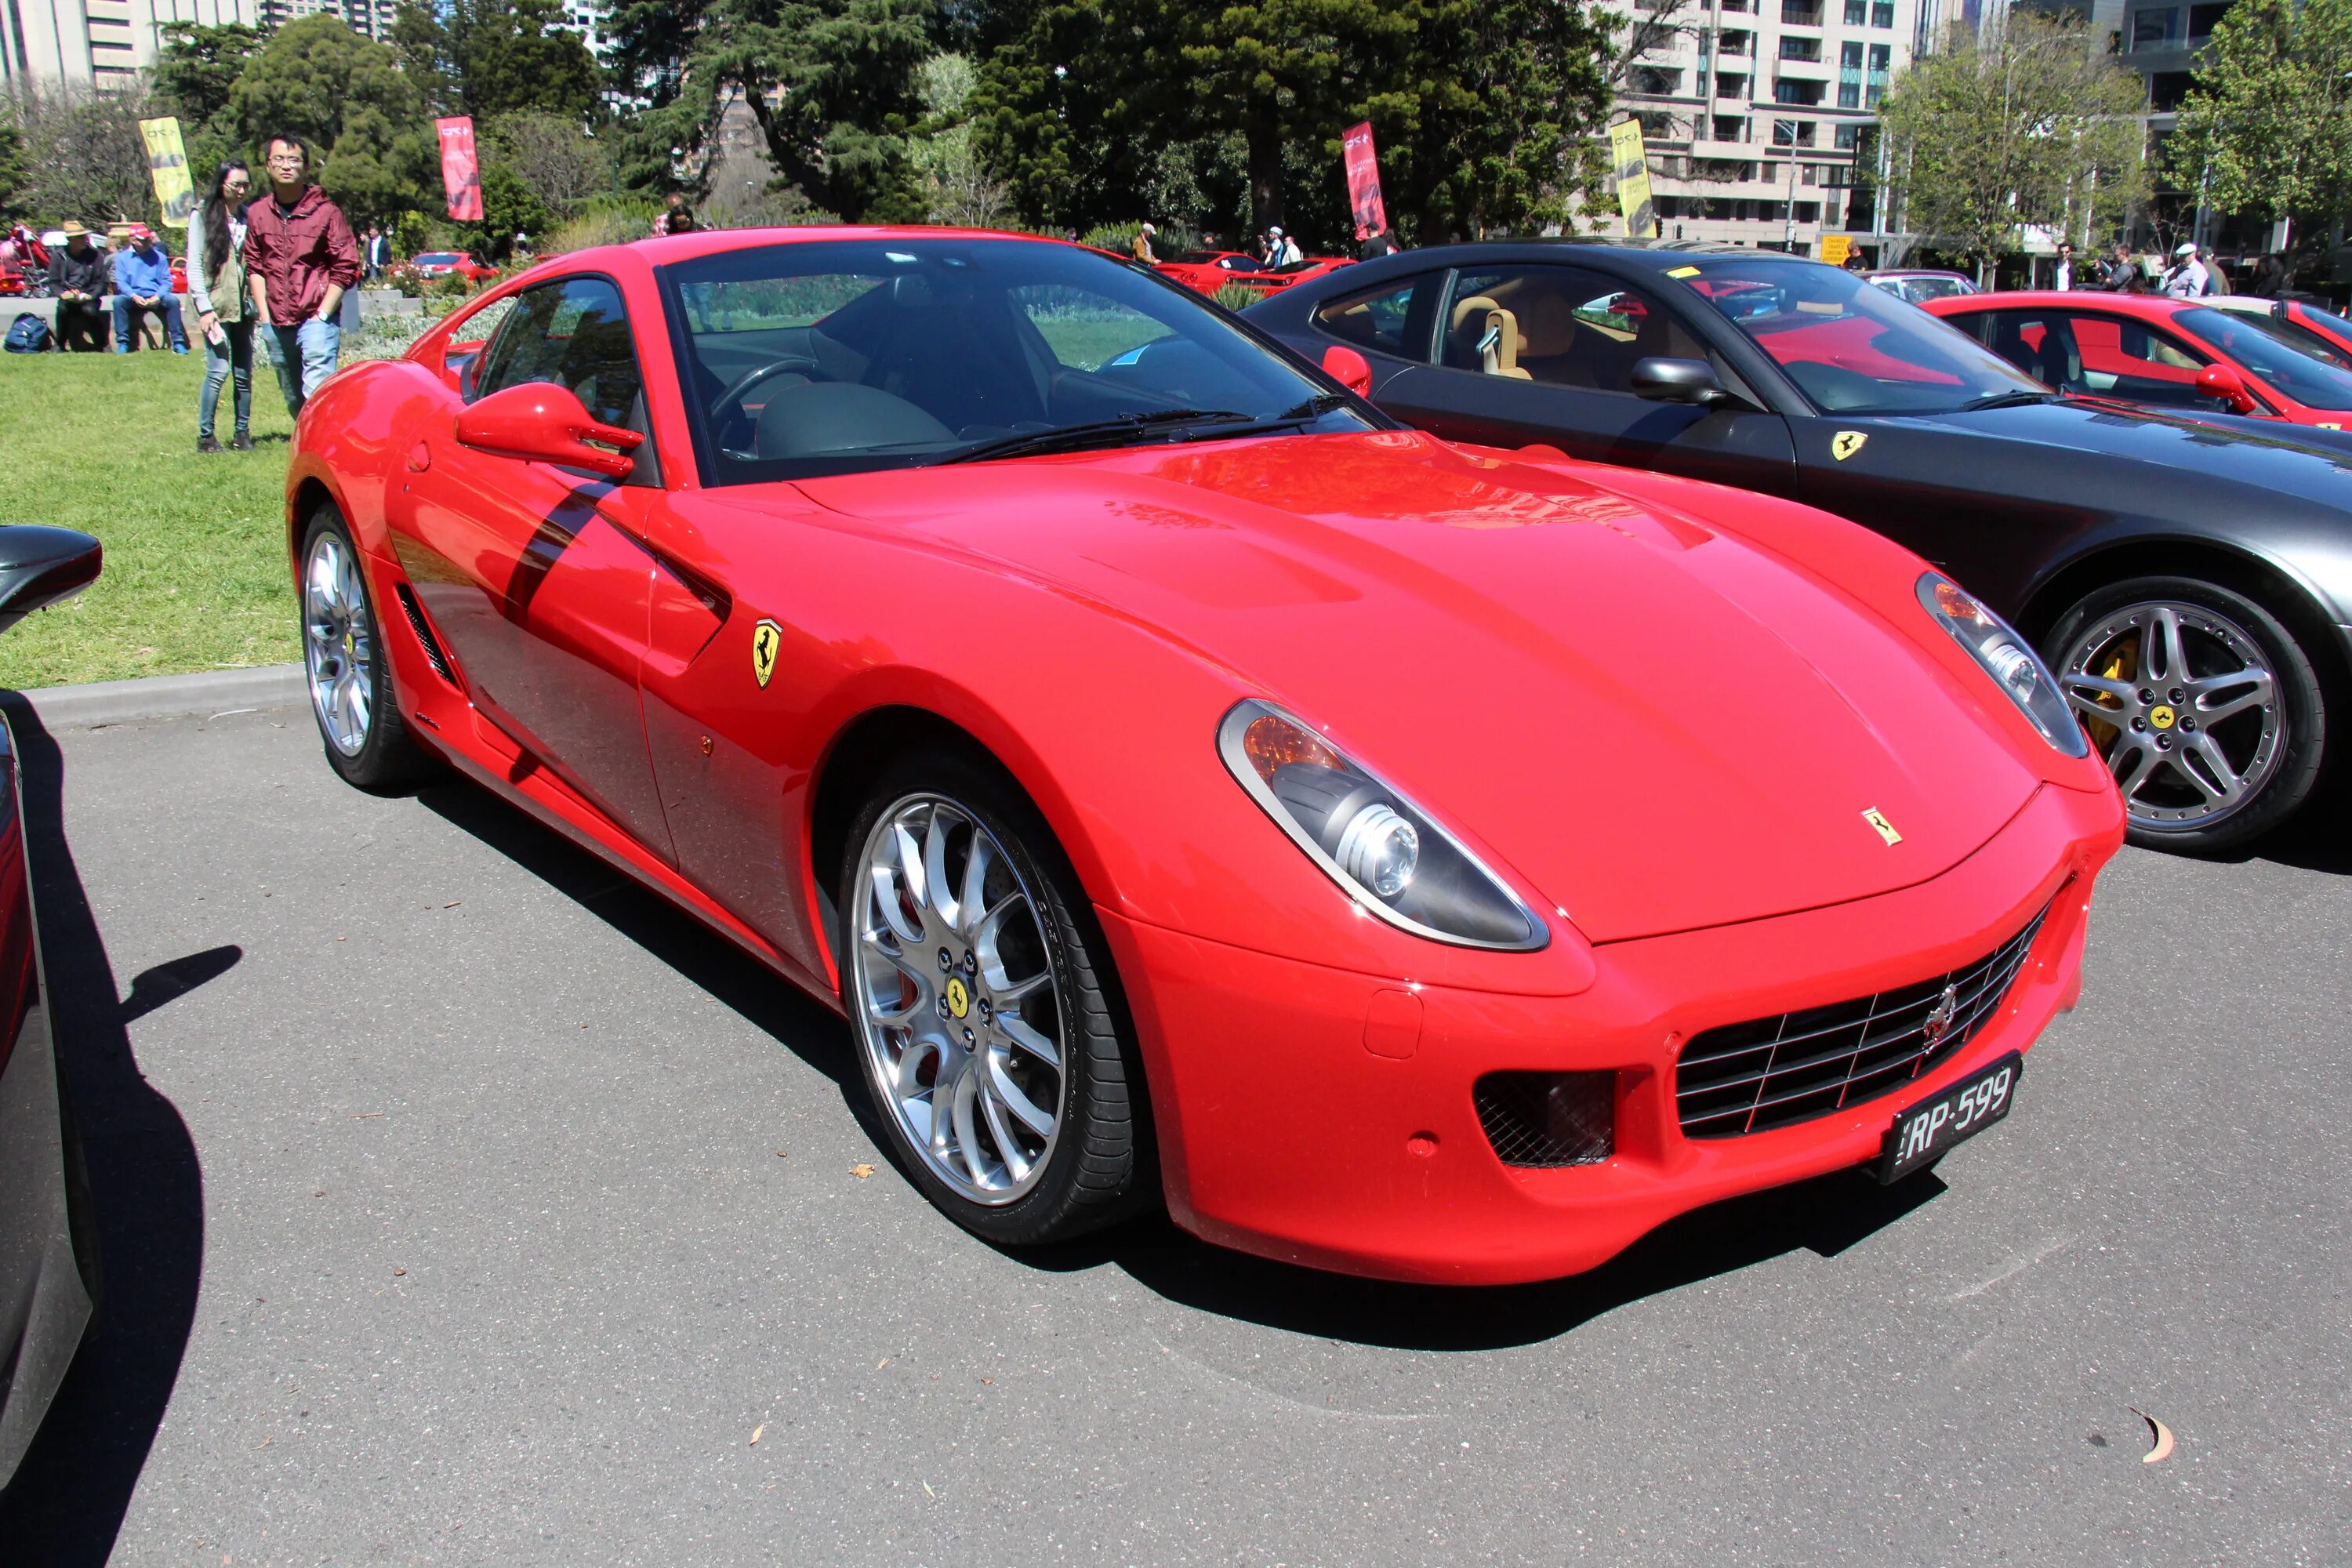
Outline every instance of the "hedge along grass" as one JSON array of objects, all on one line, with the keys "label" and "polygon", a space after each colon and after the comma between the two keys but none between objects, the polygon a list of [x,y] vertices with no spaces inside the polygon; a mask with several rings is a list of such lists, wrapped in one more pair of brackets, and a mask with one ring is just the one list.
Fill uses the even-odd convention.
[{"label": "hedge along grass", "polygon": [[[94,534],[106,547],[102,577],[75,599],[31,616],[0,637],[0,686],[21,688],[281,663],[299,658],[295,600],[284,545],[283,491],[290,423],[273,372],[257,344],[252,429],[257,450],[200,456],[194,450],[204,356],[168,353],[0,355],[0,449],[9,479],[0,496],[0,522],[56,524]],[[224,386],[216,432],[225,443],[233,430],[233,388]]]}]

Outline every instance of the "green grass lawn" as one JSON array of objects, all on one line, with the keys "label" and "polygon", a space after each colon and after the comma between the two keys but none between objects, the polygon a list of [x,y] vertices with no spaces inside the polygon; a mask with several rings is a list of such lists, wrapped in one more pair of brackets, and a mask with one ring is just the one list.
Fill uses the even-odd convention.
[{"label": "green grass lawn", "polygon": [[[0,637],[0,687],[19,688],[278,663],[299,658],[295,601],[284,550],[283,489],[290,424],[272,371],[257,351],[253,424],[257,451],[199,456],[194,449],[202,353],[0,355],[0,447],[9,476],[0,522],[60,524],[96,535],[106,548],[102,577],[77,598],[33,616]],[[224,388],[217,433],[225,442],[232,430],[231,388]]]}]

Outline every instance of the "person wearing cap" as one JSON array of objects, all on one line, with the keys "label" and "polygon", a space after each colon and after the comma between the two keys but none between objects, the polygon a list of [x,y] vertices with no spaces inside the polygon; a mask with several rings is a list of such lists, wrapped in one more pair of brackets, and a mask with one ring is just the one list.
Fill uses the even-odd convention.
[{"label": "person wearing cap", "polygon": [[129,353],[133,332],[143,332],[144,321],[150,317],[161,317],[173,353],[184,356],[189,352],[179,306],[172,287],[171,258],[157,243],[152,230],[142,224],[130,229],[125,247],[114,255],[112,269],[116,296],[113,302],[114,353]]},{"label": "person wearing cap", "polygon": [[2176,298],[2199,298],[2211,292],[2210,274],[2198,258],[2198,247],[2192,243],[2184,242],[2174,251],[2175,264],[2166,272],[2160,289],[2167,296]]},{"label": "person wearing cap", "polygon": [[1157,231],[1152,224],[1147,221],[1141,224],[1132,243],[1131,255],[1133,259],[1147,266],[1157,265],[1158,258],[1154,253],[1151,242]]},{"label": "person wearing cap", "polygon": [[103,352],[108,346],[107,314],[102,302],[109,287],[106,258],[91,240],[88,230],[80,223],[68,221],[61,228],[62,243],[52,250],[48,279],[50,294],[57,300],[57,336],[62,352]]}]

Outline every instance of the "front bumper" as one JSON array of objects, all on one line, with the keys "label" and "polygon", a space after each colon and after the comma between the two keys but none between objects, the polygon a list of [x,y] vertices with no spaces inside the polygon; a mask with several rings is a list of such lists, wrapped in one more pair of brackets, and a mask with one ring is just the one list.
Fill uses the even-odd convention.
[{"label": "front bumper", "polygon": [[[2116,795],[2045,785],[1990,842],[1951,871],[1920,885],[1843,906],[1598,948],[1599,978],[1575,996],[1536,997],[1435,987],[1317,966],[1198,939],[1097,910],[1127,987],[1150,1079],[1169,1207],[1179,1224],[1213,1243],[1308,1266],[1398,1279],[1489,1285],[1553,1278],[1594,1268],[1671,1216],[1717,1200],[1860,1164],[1874,1157],[1895,1114],[2011,1049],[2027,1048],[2052,1017],[2075,1001],[2092,881],[2122,840],[2123,816]],[[1692,1141],[1681,1134],[1673,1096],[1676,1047],[1707,1028],[1892,989],[1975,960],[2022,928],[2046,903],[2049,914],[2005,1000],[1964,1050],[1898,1091],[1801,1125],[1731,1139]],[[1507,1167],[1490,1148],[1473,1108],[1473,1083],[1487,1071],[1612,1071],[1616,1076],[1615,1153],[1601,1163],[1556,1169]]]}]

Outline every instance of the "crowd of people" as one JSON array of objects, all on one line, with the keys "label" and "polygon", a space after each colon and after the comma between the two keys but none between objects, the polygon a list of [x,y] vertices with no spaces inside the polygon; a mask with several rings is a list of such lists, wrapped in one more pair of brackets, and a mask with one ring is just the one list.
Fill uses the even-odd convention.
[{"label": "crowd of people", "polygon": [[[290,416],[338,366],[342,297],[369,272],[390,265],[390,239],[372,225],[363,242],[312,176],[310,149],[299,135],[278,134],[268,138],[259,189],[248,165],[234,158],[220,165],[190,221],[184,268],[187,302],[206,361],[200,396],[198,451],[220,452],[215,422],[222,390],[234,385],[231,449],[251,450],[252,370],[257,342],[275,370]],[[173,262],[149,227],[131,225],[115,248],[79,222],[68,222],[48,240],[20,228],[8,232],[6,260],[20,272],[35,268],[56,305],[55,345],[62,351],[129,353],[152,321],[174,354],[190,353],[187,324],[173,287]]]},{"label": "crowd of people", "polygon": [[[2173,298],[2199,298],[2236,292],[2224,266],[2210,247],[2185,241],[2174,249],[2168,263],[2157,269],[2144,264],[2126,244],[2118,241],[2105,257],[2078,266],[2072,244],[2062,242],[2058,247],[2054,286],[2058,289],[2163,295]],[[2244,291],[2255,297],[2275,298],[2291,286],[2284,257],[2268,253],[2254,263]]]}]

